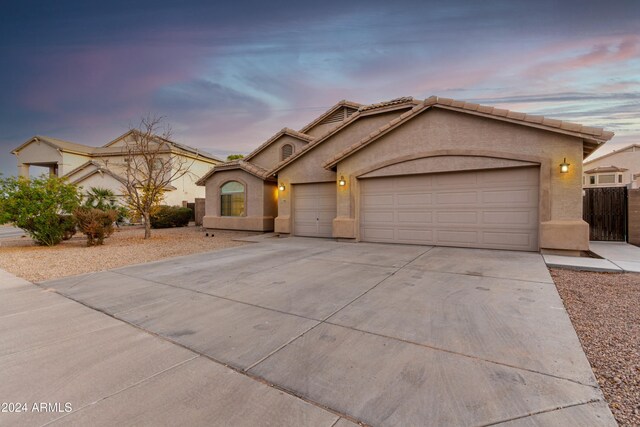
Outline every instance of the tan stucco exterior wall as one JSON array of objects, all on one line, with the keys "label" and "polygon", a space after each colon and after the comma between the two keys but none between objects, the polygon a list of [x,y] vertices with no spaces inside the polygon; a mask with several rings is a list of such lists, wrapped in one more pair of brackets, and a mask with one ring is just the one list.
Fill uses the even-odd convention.
[{"label": "tan stucco exterior wall", "polygon": [[[275,198],[275,182],[266,182],[242,170],[227,170],[214,173],[206,182],[206,193],[205,208],[206,214],[203,219],[203,227],[213,229],[226,229],[260,231],[272,231],[274,226]],[[220,217],[220,187],[228,181],[237,181],[245,184],[245,215],[238,217]]]},{"label": "tan stucco exterior wall", "polygon": [[286,188],[280,195],[278,202],[278,216],[275,223],[275,232],[290,233],[291,227],[291,194],[292,184],[327,182],[336,182],[336,173],[323,168],[322,163],[328,158],[369,134],[374,130],[382,126],[407,110],[399,110],[391,112],[363,117],[355,121],[350,125],[324,141],[294,162],[278,172],[278,182],[284,184]]},{"label": "tan stucco exterior wall", "polygon": [[323,135],[327,133],[341,124],[341,122],[336,122],[338,123],[333,123],[319,124],[306,131],[305,133],[309,135],[314,137],[318,137]]},{"label": "tan stucco exterior wall", "polygon": [[[337,175],[346,177],[348,185],[339,189],[337,218],[334,222],[334,237],[358,238],[359,188],[357,177],[397,162],[408,162],[405,169],[402,164],[395,165],[396,173],[416,173],[415,166],[408,160],[436,156],[472,156],[451,162],[451,170],[464,169],[467,163],[477,162],[474,157],[494,158],[496,166],[504,163],[504,159],[540,164],[540,247],[549,249],[588,250],[588,224],[582,221],[582,194],[581,187],[582,141],[574,137],[452,111],[433,109],[425,112],[375,141],[338,164]],[[565,157],[571,165],[568,173],[560,174],[559,165]],[[490,162],[485,167],[492,167]]]},{"label": "tan stucco exterior wall", "polygon": [[250,162],[262,167],[263,168],[268,170],[276,166],[281,160],[281,149],[286,144],[292,145],[294,154],[304,147],[307,143],[300,140],[289,135],[284,135],[274,141],[266,148],[250,159]]}]

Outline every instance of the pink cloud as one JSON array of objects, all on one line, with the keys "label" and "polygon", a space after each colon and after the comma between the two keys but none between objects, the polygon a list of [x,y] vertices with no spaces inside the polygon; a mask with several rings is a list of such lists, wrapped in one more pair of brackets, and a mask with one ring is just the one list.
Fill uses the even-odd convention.
[{"label": "pink cloud", "polygon": [[[530,59],[538,59],[543,60],[524,72],[527,77],[543,77],[586,68],[619,63],[640,57],[640,39],[636,36],[629,36],[621,40],[602,40],[588,46],[594,40],[584,40],[572,45],[563,44],[532,53]],[[546,60],[550,56],[563,56],[559,59]],[[586,49],[590,49],[587,53],[576,54],[576,52],[582,52]]]}]

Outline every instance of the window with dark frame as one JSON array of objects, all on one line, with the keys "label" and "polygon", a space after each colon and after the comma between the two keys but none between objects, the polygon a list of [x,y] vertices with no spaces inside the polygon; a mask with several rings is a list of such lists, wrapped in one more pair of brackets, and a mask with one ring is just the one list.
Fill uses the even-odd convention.
[{"label": "window with dark frame", "polygon": [[221,207],[220,216],[244,216],[245,212],[245,187],[242,183],[235,181],[230,181],[221,186],[221,196],[220,205]]}]

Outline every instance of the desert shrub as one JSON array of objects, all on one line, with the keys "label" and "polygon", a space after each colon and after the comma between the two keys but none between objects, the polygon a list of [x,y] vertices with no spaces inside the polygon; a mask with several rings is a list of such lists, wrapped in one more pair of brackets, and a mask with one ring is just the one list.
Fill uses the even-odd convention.
[{"label": "desert shrub", "polygon": [[103,245],[105,238],[110,236],[113,232],[113,224],[117,217],[117,212],[111,209],[104,211],[100,209],[85,207],[79,207],[74,212],[74,216],[81,232],[87,236],[87,246]]},{"label": "desert shrub", "polygon": [[187,226],[192,216],[192,211],[188,208],[173,206],[167,206],[163,205],[154,210],[150,218],[152,228],[166,228]]},{"label": "desert shrub", "polygon": [[49,246],[56,245],[64,239],[73,235],[73,222],[68,215],[79,205],[81,197],[75,185],[68,183],[65,179],[52,176],[42,176],[38,178],[12,177],[0,179],[0,224],[10,223],[15,226],[22,229],[39,244]]},{"label": "desert shrub", "polygon": [[114,210],[117,214],[116,223],[119,224],[124,223],[126,219],[130,217],[129,210],[118,202],[118,198],[112,190],[100,187],[92,187],[85,193],[83,206],[98,209],[105,211],[110,210]]},{"label": "desert shrub", "polygon": [[66,214],[64,215],[59,215],[60,221],[63,227],[64,227],[63,240],[68,240],[76,234],[77,230],[75,216]]}]

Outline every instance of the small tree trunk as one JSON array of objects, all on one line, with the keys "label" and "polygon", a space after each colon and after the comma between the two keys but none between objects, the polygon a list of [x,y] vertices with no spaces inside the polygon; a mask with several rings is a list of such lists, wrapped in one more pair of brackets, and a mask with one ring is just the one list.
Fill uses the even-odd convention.
[{"label": "small tree trunk", "polygon": [[148,213],[144,213],[143,218],[144,218],[145,228],[145,232],[144,239],[149,239],[151,236],[151,229],[150,216]]}]

